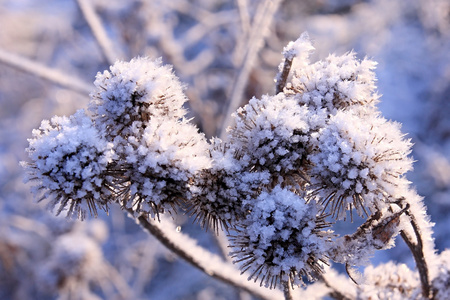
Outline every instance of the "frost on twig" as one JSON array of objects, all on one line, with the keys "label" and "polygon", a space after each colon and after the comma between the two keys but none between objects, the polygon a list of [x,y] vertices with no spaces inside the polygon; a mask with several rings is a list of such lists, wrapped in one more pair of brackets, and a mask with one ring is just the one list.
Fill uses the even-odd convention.
[{"label": "frost on twig", "polygon": [[394,239],[399,232],[400,217],[405,213],[406,208],[394,213],[387,209],[379,211],[368,218],[366,222],[359,227],[353,234],[336,239],[328,252],[330,257],[333,261],[345,264],[348,275],[355,283],[359,283],[359,278],[355,278],[352,274],[359,275],[352,271],[352,266],[360,266],[368,263],[368,260],[376,250],[391,248],[394,244]]},{"label": "frost on twig", "polygon": [[296,69],[301,69],[303,64],[308,64],[308,59],[309,53],[313,51],[314,49],[307,33],[305,31],[295,42],[291,41],[284,49],[282,54],[284,58],[282,62],[279,66],[279,71],[276,76],[275,80],[276,84],[276,90],[275,94],[282,92],[286,84],[294,60],[296,57],[296,63],[295,65]]},{"label": "frost on twig", "polygon": [[[175,230],[175,226],[167,219],[163,220],[165,224],[161,225],[150,219],[142,215],[137,218],[138,223],[147,230],[164,245],[169,249],[195,267],[212,277],[248,292],[262,299],[282,299],[281,292],[273,291],[267,293],[255,288],[254,284],[240,280],[240,276],[236,276],[239,272],[231,265],[227,264],[222,259],[197,245],[196,242],[187,236],[180,233]],[[189,248],[189,251],[184,250]]]}]

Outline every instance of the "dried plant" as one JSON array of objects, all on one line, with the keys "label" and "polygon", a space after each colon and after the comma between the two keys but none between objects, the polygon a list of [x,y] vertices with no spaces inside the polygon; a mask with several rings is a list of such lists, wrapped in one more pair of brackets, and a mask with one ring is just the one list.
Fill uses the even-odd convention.
[{"label": "dried plant", "polygon": [[[240,280],[204,266],[202,258],[179,245],[163,232],[164,220],[161,225],[155,224],[154,217],[186,209],[203,226],[217,232],[225,228],[229,238],[232,256],[242,272],[252,279],[269,288],[283,287],[285,298],[292,299],[291,289],[308,281],[322,281],[329,289],[328,295],[336,298],[345,297],[327,278],[327,266],[332,262],[344,264],[351,279],[358,283],[353,267],[363,265],[375,251],[392,247],[396,236],[400,234],[410,248],[416,261],[418,273],[400,271],[400,267],[391,264],[375,269],[366,268],[365,285],[357,288],[358,298],[373,298],[374,288],[378,297],[444,298],[449,287],[446,268],[441,268],[439,278],[430,273],[430,259],[434,255],[429,223],[421,201],[403,175],[412,168],[411,144],[401,132],[399,124],[384,119],[377,107],[380,96],[376,93],[374,62],[368,59],[358,60],[353,52],[341,56],[331,55],[325,60],[311,63],[309,57],[314,48],[308,36],[304,35],[287,45],[277,78],[277,94],[253,98],[233,115],[234,123],[229,127],[224,141],[216,137],[209,141],[185,115],[183,86],[169,67],[146,57],[139,57],[128,62],[118,61],[103,73],[98,73],[89,105],[90,115],[81,110],[69,117],[55,117],[50,121],[43,121],[40,128],[34,131],[28,150],[30,161],[23,164],[37,190],[44,193],[39,199],[50,198],[51,209],[56,206],[58,214],[66,210],[69,216],[84,218],[88,210],[95,217],[98,209],[118,205],[131,214],[146,229],[172,250],[208,274],[249,291]],[[332,231],[334,225],[347,219],[354,211],[366,220],[354,233],[342,236]]]}]

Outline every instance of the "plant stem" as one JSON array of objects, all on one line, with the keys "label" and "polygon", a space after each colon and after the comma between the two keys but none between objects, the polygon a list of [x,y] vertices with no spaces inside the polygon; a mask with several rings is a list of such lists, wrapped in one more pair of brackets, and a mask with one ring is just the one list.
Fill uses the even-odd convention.
[{"label": "plant stem", "polygon": [[[150,233],[166,247],[190,264],[208,275],[225,283],[247,292],[256,297],[267,300],[272,299],[281,299],[282,297],[278,291],[269,291],[265,289],[261,289],[254,287],[252,283],[239,276],[239,272],[230,266],[221,262],[224,262],[208,251],[196,245],[198,251],[194,251],[184,242],[178,242],[173,238],[166,234],[154,220],[148,219],[145,215],[141,215],[136,218],[138,222],[144,229]],[[133,215],[132,211],[128,209],[128,212]]]},{"label": "plant stem", "polygon": [[286,84],[287,79],[291,68],[294,57],[290,58],[285,58],[282,71],[277,76],[276,90],[275,94],[282,92]]},{"label": "plant stem", "polygon": [[252,26],[248,40],[247,52],[246,53],[245,58],[239,70],[232,89],[230,101],[227,102],[226,107],[225,119],[220,129],[219,137],[224,140],[226,137],[226,129],[232,122],[231,114],[240,106],[251,71],[258,54],[264,45],[264,40],[269,33],[269,29],[275,14],[282,0],[266,0],[259,4]]},{"label": "plant stem", "polygon": [[424,298],[429,299],[431,298],[431,291],[429,279],[429,273],[427,264],[424,256],[423,249],[423,243],[419,227],[415,218],[408,210],[405,213],[409,218],[415,234],[417,242],[415,243],[412,237],[403,230],[400,233],[403,239],[406,243],[411,251],[415,260],[417,269],[418,269],[422,290],[422,294]]},{"label": "plant stem", "polygon": [[68,75],[67,76],[68,72],[61,71],[54,69],[48,67],[44,65],[23,56],[12,53],[0,48],[0,62],[20,70],[37,76],[41,78],[57,84],[65,88],[72,90],[81,94],[86,95],[90,93],[92,89],[91,85],[75,77]]},{"label": "plant stem", "polygon": [[283,287],[283,291],[285,300],[293,300],[292,294],[291,293],[291,289],[289,281],[283,281],[282,285]]},{"label": "plant stem", "polygon": [[118,57],[118,56],[113,45],[113,43],[109,38],[104,27],[91,2],[86,0],[77,0],[77,3],[97,42],[105,59],[108,63],[112,65]]},{"label": "plant stem", "polygon": [[405,214],[409,219],[411,225],[413,229],[416,240],[405,231],[401,229],[400,234],[412,253],[418,270],[421,283],[422,294],[423,298],[428,299],[432,299],[432,292],[430,284],[429,273],[428,266],[425,259],[423,242],[422,235],[419,224],[415,216],[411,211],[410,204],[405,201],[403,197],[394,202],[401,207]]}]

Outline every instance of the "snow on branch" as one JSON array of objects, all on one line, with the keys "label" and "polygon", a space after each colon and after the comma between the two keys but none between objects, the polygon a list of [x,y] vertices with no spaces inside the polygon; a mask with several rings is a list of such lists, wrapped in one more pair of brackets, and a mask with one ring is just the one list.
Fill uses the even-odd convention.
[{"label": "snow on branch", "polygon": [[247,281],[242,281],[238,270],[232,265],[228,264],[218,256],[199,246],[193,239],[177,230],[175,225],[166,217],[159,223],[142,215],[137,217],[137,221],[141,226],[147,230],[164,245],[173,252],[192,265],[212,277],[248,292],[253,295],[262,299],[282,299],[281,293],[275,290],[268,292],[257,288],[258,286]]}]

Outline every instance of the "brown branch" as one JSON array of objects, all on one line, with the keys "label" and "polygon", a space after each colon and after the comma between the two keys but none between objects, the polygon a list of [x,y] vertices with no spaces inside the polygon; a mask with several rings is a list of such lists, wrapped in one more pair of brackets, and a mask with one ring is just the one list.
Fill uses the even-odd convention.
[{"label": "brown branch", "polygon": [[414,215],[410,214],[409,210],[407,210],[406,214],[409,218],[415,234],[417,242],[415,243],[412,238],[403,229],[400,233],[403,239],[408,246],[414,257],[419,274],[421,284],[423,298],[430,299],[432,295],[432,291],[430,285],[429,276],[429,272],[427,264],[424,256],[423,249],[423,244],[421,235],[420,230]]},{"label": "brown branch", "polygon": [[292,64],[294,57],[290,58],[285,58],[282,71],[277,75],[276,90],[275,94],[282,92],[286,84],[287,80]]},{"label": "brown branch", "polygon": [[419,273],[419,277],[421,282],[422,296],[426,299],[432,299],[432,290],[430,284],[429,273],[428,266],[426,262],[423,250],[423,242],[420,227],[415,217],[411,212],[409,203],[405,202],[406,199],[402,197],[402,198],[396,200],[394,203],[404,210],[409,219],[415,235],[416,241],[405,231],[401,229],[400,234],[412,253]]},{"label": "brown branch", "polygon": [[293,300],[293,298],[291,292],[291,286],[289,282],[290,281],[283,281],[282,284],[284,296],[285,300]]}]

